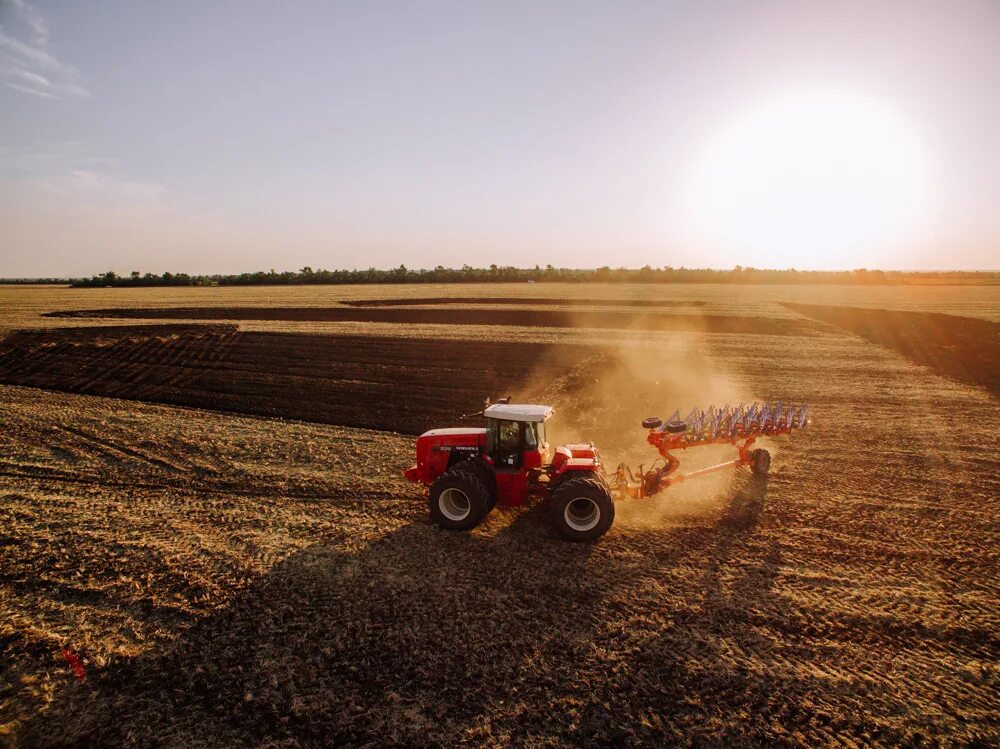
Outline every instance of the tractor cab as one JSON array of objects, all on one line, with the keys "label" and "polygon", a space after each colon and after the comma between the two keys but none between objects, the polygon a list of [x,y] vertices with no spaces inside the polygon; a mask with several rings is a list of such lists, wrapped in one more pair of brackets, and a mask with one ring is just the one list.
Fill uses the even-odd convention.
[{"label": "tractor cab", "polygon": [[541,468],[547,459],[549,447],[545,437],[545,423],[553,414],[553,408],[545,405],[530,405],[501,403],[488,406],[482,411],[487,423],[485,454],[493,463],[497,470],[519,470],[524,471]]},{"label": "tractor cab", "polygon": [[493,464],[494,474],[498,495],[503,498],[506,505],[522,505],[527,501],[532,480],[546,460],[548,449],[545,439],[545,421],[553,415],[553,407],[541,405],[498,403],[486,407],[483,412],[487,425],[484,458]]}]

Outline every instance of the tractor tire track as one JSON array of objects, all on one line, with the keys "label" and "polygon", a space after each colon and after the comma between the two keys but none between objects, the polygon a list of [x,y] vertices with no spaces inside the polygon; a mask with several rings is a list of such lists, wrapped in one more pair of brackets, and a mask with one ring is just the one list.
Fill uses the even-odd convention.
[{"label": "tractor tire track", "polygon": [[139,449],[117,444],[82,429],[65,425],[60,425],[62,430],[81,439],[89,449],[125,459],[130,458],[173,473],[186,474],[191,472],[190,468],[176,464],[166,459]]}]

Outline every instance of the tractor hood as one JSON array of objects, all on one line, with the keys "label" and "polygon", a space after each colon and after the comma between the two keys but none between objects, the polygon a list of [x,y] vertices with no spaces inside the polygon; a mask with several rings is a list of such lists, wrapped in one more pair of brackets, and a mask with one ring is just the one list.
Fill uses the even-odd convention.
[{"label": "tractor hood", "polygon": [[475,457],[484,451],[488,431],[484,428],[443,428],[426,431],[417,439],[416,446],[417,464],[404,473],[409,480],[422,482],[428,485],[447,470],[450,465],[457,461]]}]

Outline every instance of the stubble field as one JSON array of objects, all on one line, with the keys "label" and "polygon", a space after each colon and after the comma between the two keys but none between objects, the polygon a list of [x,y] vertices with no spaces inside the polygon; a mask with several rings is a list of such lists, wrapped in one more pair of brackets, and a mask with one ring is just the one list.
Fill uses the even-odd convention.
[{"label": "stubble field", "polygon": [[[96,290],[0,287],[0,741],[14,746],[629,745],[793,746],[996,745],[1000,738],[1000,559],[997,352],[1000,348],[1000,288],[625,286],[518,285]],[[412,435],[432,426],[453,426],[487,396],[508,394],[557,406],[553,440],[594,439],[611,463],[650,461],[639,420],[680,409],[764,398],[811,402],[814,421],[807,432],[767,443],[775,462],[766,483],[742,471],[675,487],[657,498],[619,505],[615,527],[595,545],[566,544],[550,529],[544,505],[494,513],[472,534],[451,534],[429,524],[421,490],[400,478],[412,461]],[[726,455],[709,449],[680,455],[685,470]],[[86,670],[80,682],[63,652]]]}]

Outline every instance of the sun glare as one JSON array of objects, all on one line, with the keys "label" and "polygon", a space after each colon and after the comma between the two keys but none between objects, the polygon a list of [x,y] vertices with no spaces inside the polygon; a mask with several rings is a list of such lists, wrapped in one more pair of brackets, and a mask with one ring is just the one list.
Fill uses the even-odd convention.
[{"label": "sun glare", "polygon": [[916,226],[926,201],[927,179],[921,144],[907,125],[890,110],[866,98],[845,93],[824,91],[795,94],[772,100],[745,114],[715,137],[695,171],[690,187],[691,215],[700,243],[731,254],[735,263],[753,267],[806,268],[878,266],[880,258],[870,254],[886,251],[893,243],[903,241]]}]

